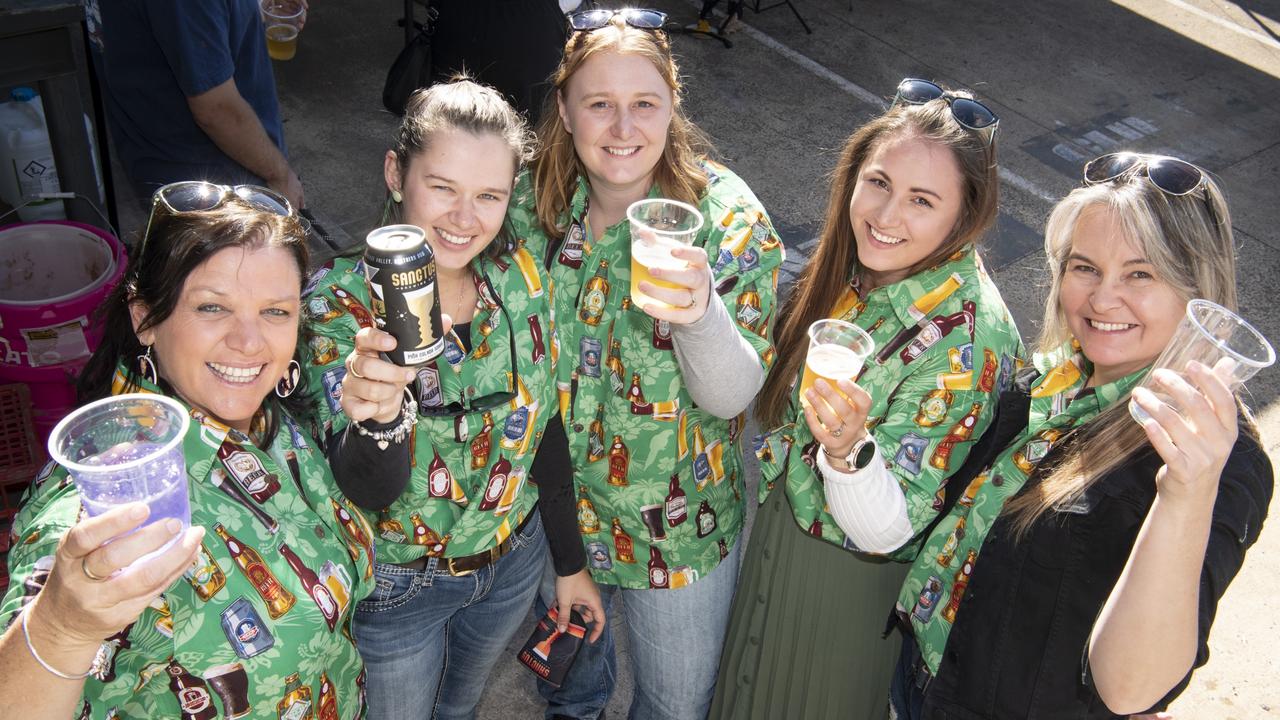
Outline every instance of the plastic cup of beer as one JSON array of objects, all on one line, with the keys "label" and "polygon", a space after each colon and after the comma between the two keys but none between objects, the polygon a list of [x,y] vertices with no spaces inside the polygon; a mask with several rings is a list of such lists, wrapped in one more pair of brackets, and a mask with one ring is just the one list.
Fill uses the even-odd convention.
[{"label": "plastic cup of beer", "polygon": [[848,322],[834,319],[822,319],[811,324],[808,331],[810,341],[800,388],[801,403],[809,405],[806,394],[817,378],[823,378],[834,388],[838,379],[854,380],[861,371],[866,359],[874,352],[875,342],[862,328]]},{"label": "plastic cup of beer", "polygon": [[[1183,376],[1189,363],[1195,360],[1212,369],[1229,369],[1228,386],[1233,392],[1259,371],[1275,363],[1275,351],[1264,336],[1237,314],[1213,302],[1202,299],[1193,299],[1187,304],[1185,313],[1171,340],[1140,384],[1178,412],[1183,412],[1180,404],[1153,381],[1151,373],[1160,368],[1167,368]],[[1150,417],[1132,398],[1129,404],[1130,415],[1139,423],[1145,423]]]},{"label": "plastic cup of beer", "polygon": [[285,61],[293,59],[296,53],[298,35],[305,19],[305,8],[300,0],[261,0],[260,5],[264,24],[269,56],[274,60]]},{"label": "plastic cup of beer", "polygon": [[[151,509],[147,524],[171,518],[177,518],[186,530],[191,523],[186,470],[182,444],[190,422],[189,414],[181,404],[160,394],[140,393],[113,396],[85,405],[64,418],[53,430],[48,443],[50,456],[68,470],[78,489],[83,507],[90,516],[97,516],[119,505],[141,501]],[[180,534],[163,547],[139,559],[146,559],[163,553],[177,541]]]},{"label": "plastic cup of beer", "polygon": [[638,307],[667,304],[639,290],[639,283],[644,280],[661,287],[680,289],[681,285],[656,279],[649,272],[650,268],[680,270],[687,267],[687,262],[671,255],[673,249],[692,244],[704,222],[702,215],[696,208],[684,203],[667,199],[655,198],[638,201],[629,206],[627,214],[631,227],[631,282],[630,291],[633,304]]}]

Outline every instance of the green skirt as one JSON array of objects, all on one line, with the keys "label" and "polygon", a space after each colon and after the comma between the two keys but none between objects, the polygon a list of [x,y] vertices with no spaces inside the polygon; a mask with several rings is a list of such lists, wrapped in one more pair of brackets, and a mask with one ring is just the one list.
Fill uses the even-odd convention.
[{"label": "green skirt", "polygon": [[811,536],[795,522],[781,486],[770,495],[757,514],[745,556],[720,664],[717,688],[709,717],[713,719],[799,719],[882,720],[887,716],[889,682],[902,642],[896,634],[881,638],[909,565],[853,553]]}]

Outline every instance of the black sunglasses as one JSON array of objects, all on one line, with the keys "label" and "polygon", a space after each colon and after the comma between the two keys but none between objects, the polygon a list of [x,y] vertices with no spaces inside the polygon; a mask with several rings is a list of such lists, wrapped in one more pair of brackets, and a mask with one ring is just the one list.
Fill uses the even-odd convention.
[{"label": "black sunglasses", "polygon": [[[515,327],[500,298],[495,291],[492,296],[499,312],[507,324],[510,349],[511,387],[508,391],[493,393],[477,398],[468,398],[464,392],[462,401],[438,406],[425,406],[419,403],[419,416],[428,417],[460,416],[478,412],[492,410],[515,399],[517,395],[518,380],[517,351],[515,336]],[[486,274],[481,274],[482,280],[487,287],[494,288]],[[423,397],[420,386],[418,396]],[[473,328],[473,337],[477,331]],[[421,379],[417,383],[421,386]],[[473,341],[473,346],[478,344]]]},{"label": "black sunglasses", "polygon": [[1205,181],[1205,174],[1199,167],[1175,157],[1128,152],[1103,155],[1088,162],[1084,167],[1084,182],[1088,185],[1107,183],[1127,175],[1142,172],[1150,182],[1164,193],[1175,196],[1187,195],[1199,188]]},{"label": "black sunglasses", "polygon": [[616,10],[610,9],[597,9],[578,12],[572,14],[568,17],[571,29],[576,32],[597,30],[608,25],[614,17],[620,16],[626,24],[634,28],[645,30],[661,30],[667,19],[667,15],[661,11],[646,9],[625,8]]},{"label": "black sunglasses", "polygon": [[933,82],[915,78],[906,78],[899,83],[893,104],[904,103],[916,105],[923,104],[938,99],[944,99],[948,104],[954,118],[960,125],[981,135],[990,143],[999,124],[999,118],[990,108],[973,99],[954,95]]},{"label": "black sunglasses", "polygon": [[145,247],[155,222],[162,213],[170,215],[193,212],[206,212],[218,208],[233,196],[264,212],[287,217],[294,215],[294,209],[284,196],[270,189],[254,185],[227,186],[205,181],[181,181],[162,186],[152,195],[152,205],[145,231],[142,237],[142,245]]}]

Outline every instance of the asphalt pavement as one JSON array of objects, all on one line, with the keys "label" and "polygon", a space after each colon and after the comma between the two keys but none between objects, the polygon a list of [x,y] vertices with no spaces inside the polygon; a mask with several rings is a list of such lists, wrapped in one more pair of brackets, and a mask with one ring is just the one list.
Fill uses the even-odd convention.
[{"label": "asphalt pavement", "polygon": [[[1176,155],[1211,170],[1227,192],[1238,247],[1241,313],[1272,339],[1280,342],[1280,310],[1274,301],[1280,274],[1280,201],[1280,2],[1205,0],[1041,0],[1037,2],[918,0],[794,0],[813,33],[808,34],[786,5],[754,13],[751,0],[743,29],[731,35],[732,49],[705,38],[675,36],[691,117],[712,136],[724,161],[747,180],[768,209],[787,246],[784,284],[800,269],[813,245],[826,199],[826,179],[843,139],[882,108],[902,77],[921,77],[972,90],[998,113],[1002,191],[1000,220],[984,254],[1026,340],[1034,340],[1047,284],[1040,232],[1053,202],[1078,184],[1082,161],[1121,148]],[[357,240],[377,224],[383,196],[382,159],[398,121],[380,107],[382,81],[404,38],[395,21],[404,6],[395,0],[313,1],[295,60],[275,65],[290,155],[305,187],[307,202],[329,229]],[[1209,663],[1174,707],[1179,718],[1256,718],[1280,714],[1280,604],[1272,590],[1280,586],[1280,530],[1267,528],[1219,608]],[[480,718],[533,718],[542,715],[530,675],[513,657],[527,633],[522,629],[489,680]],[[1280,372],[1272,368],[1250,381],[1250,401],[1259,416],[1268,451],[1280,458]],[[608,715],[623,718],[632,692],[623,642],[619,686]],[[699,0],[652,0],[679,25],[695,18]]]}]

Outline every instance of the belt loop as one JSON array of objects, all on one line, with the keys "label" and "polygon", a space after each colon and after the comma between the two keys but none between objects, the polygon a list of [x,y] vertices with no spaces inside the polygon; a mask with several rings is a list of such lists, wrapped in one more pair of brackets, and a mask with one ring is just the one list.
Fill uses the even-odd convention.
[{"label": "belt loop", "polygon": [[422,572],[422,583],[424,587],[430,587],[434,584],[434,580],[437,574],[440,560],[438,557],[425,557],[426,563]]}]

